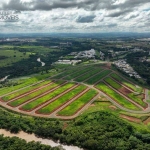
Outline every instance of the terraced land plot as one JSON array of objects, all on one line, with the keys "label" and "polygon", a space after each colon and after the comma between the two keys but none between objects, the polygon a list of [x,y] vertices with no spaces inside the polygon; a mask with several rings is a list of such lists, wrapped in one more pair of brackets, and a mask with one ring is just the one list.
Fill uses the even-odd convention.
[{"label": "terraced land plot", "polygon": [[114,73],[112,73],[111,76],[112,77],[119,82],[123,84],[131,89],[136,92],[141,93],[143,90],[144,89],[131,83],[120,76]]},{"label": "terraced land plot", "polygon": [[7,102],[14,98],[18,96],[20,96],[29,92],[33,90],[35,90],[43,86],[47,86],[45,85],[50,84],[51,81],[44,81],[44,82],[31,86],[22,90],[18,91],[6,96],[2,97],[2,99],[6,102]]},{"label": "terraced land plot", "polygon": [[53,77],[53,79],[60,79],[64,77],[77,71],[78,70],[84,69],[82,68],[71,68],[70,70],[66,70],[66,71]]},{"label": "terraced land plot", "polygon": [[41,80],[46,78],[50,76],[50,74],[46,74],[44,75],[40,75],[27,79],[21,79],[17,81],[18,83],[19,84],[14,86],[8,87],[0,88],[0,96],[1,96],[8,93],[18,90],[25,87],[29,86],[38,82]]},{"label": "terraced land plot", "polygon": [[135,110],[140,110],[140,108],[139,108],[133,104],[125,98],[118,93],[116,92],[105,84],[104,82],[99,82],[101,83],[98,83],[95,87],[106,94],[118,103],[128,109]]},{"label": "terraced land plot", "polygon": [[104,81],[110,85],[112,87],[122,93],[126,96],[130,98],[132,100],[139,104],[143,107],[146,107],[147,105],[143,100],[144,96],[143,95],[134,93],[126,88],[119,84],[115,81],[112,79],[108,77],[109,78],[105,78]]},{"label": "terraced land plot", "polygon": [[41,109],[37,111],[39,112],[37,113],[44,114],[49,114],[56,110],[56,109],[60,107],[64,104],[72,99],[79,94],[84,91],[87,87],[83,85],[79,85],[79,86],[67,93],[62,96],[49,104]]},{"label": "terraced land plot", "polygon": [[58,115],[63,116],[71,116],[73,115],[82,108],[84,107],[82,106],[84,106],[98,94],[97,91],[96,91],[92,89],[91,89],[79,98],[75,100],[70,104],[69,105],[59,112],[58,111]]},{"label": "terraced land plot", "polygon": [[41,95],[42,94],[43,94],[51,90],[52,90],[58,86],[64,83],[64,81],[58,81],[56,82],[51,84],[37,91],[23,97],[13,101],[7,104],[13,107],[16,107],[28,101]]},{"label": "terraced land plot", "polygon": [[76,78],[75,81],[80,82],[82,82],[94,75],[102,71],[104,69],[96,68],[90,72],[88,72],[88,73]]},{"label": "terraced land plot", "polygon": [[105,70],[96,75],[92,77],[86,81],[84,82],[91,85],[93,85],[102,79],[110,73],[113,71],[110,70]]},{"label": "terraced land plot", "polygon": [[49,101],[59,95],[68,90],[76,84],[73,83],[66,83],[68,84],[64,85],[63,86],[48,94],[44,96],[33,101],[28,103],[21,107],[23,108],[20,109],[27,111],[31,111],[41,105]]},{"label": "terraced land plot", "polygon": [[88,67],[88,68],[77,71],[74,71],[74,73],[66,76],[67,77],[65,77],[62,79],[69,80],[73,79],[85,73],[90,71],[93,67]]}]

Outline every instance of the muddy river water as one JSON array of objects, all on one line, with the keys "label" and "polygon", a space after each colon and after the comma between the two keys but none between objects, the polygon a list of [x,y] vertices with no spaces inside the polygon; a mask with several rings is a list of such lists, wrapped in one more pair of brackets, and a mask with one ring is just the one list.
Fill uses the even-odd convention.
[{"label": "muddy river water", "polygon": [[69,146],[54,142],[54,141],[48,139],[44,139],[36,137],[34,134],[29,134],[22,131],[21,132],[17,134],[13,134],[8,131],[4,130],[5,129],[0,129],[0,134],[2,134],[6,137],[7,135],[7,137],[11,137],[15,136],[22,139],[26,140],[28,142],[33,141],[37,142],[41,142],[41,144],[50,145],[52,147],[58,146],[60,145],[66,150],[84,150],[82,149],[81,149],[75,146]]}]

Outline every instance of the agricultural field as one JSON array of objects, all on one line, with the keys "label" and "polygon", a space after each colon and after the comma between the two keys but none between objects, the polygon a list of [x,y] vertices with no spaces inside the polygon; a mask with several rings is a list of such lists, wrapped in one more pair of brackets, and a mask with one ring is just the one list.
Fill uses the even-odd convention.
[{"label": "agricultural field", "polygon": [[141,110],[139,108],[130,102],[125,98],[119,94],[109,87],[103,82],[99,82],[96,86],[96,88],[102,91],[118,103],[126,108],[133,110]]}]

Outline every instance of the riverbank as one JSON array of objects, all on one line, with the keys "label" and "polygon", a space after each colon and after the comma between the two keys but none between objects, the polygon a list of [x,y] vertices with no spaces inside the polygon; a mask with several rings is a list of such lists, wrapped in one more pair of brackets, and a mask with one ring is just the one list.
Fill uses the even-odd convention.
[{"label": "riverbank", "polygon": [[3,129],[0,129],[0,134],[3,134],[5,138],[6,137],[13,137],[15,136],[21,139],[23,139],[27,141],[28,142],[34,141],[37,142],[41,142],[41,144],[50,145],[48,146],[55,147],[60,145],[66,150],[84,150],[82,149],[81,149],[75,146],[69,146],[54,142],[54,141],[48,139],[44,139],[36,137],[34,134],[29,134],[22,131],[17,134],[10,133],[10,132]]}]

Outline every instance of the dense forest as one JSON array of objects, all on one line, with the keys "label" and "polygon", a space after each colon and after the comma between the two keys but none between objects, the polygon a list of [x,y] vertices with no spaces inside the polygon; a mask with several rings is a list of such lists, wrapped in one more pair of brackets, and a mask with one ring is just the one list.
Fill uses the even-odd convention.
[{"label": "dense forest", "polygon": [[16,133],[22,130],[29,133],[35,133],[38,137],[51,138],[54,140],[60,140],[60,142],[70,145],[72,144],[84,148],[88,150],[122,150],[149,150],[150,144],[150,133],[144,134],[136,131],[131,125],[114,115],[108,112],[104,111],[92,113],[88,115],[81,116],[71,121],[62,121],[54,119],[49,119],[30,117],[24,116],[17,114],[10,113],[1,109],[0,110],[0,128],[6,129],[12,132]]}]

